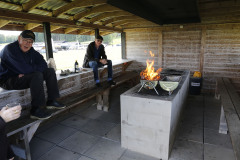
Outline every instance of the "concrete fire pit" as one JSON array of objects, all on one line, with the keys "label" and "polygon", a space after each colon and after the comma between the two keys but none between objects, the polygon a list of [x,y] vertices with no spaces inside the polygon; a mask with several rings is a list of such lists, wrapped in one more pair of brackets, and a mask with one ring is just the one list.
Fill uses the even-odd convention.
[{"label": "concrete fire pit", "polygon": [[122,147],[138,152],[155,157],[160,159],[167,160],[169,156],[175,137],[178,124],[183,107],[184,102],[187,96],[188,91],[189,75],[189,71],[184,71],[181,82],[179,84],[178,88],[170,95],[161,96],[157,95],[140,94],[138,91],[141,86],[140,84],[134,87],[121,95],[121,143]]}]

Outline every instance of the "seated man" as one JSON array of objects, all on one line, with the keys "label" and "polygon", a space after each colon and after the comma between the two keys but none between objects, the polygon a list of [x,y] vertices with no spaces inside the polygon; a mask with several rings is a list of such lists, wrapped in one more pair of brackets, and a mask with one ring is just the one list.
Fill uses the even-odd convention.
[{"label": "seated man", "polygon": [[95,41],[90,43],[87,48],[87,52],[85,55],[84,61],[83,63],[83,67],[88,68],[90,67],[93,68],[94,76],[95,82],[96,80],[96,85],[97,87],[101,87],[100,81],[98,75],[98,67],[101,67],[105,65],[108,65],[108,83],[111,85],[116,85],[116,81],[115,83],[112,79],[112,62],[111,60],[107,60],[107,56],[106,56],[104,47],[102,44],[103,39],[102,36],[98,35],[95,40]]},{"label": "seated man", "polygon": [[[53,68],[48,68],[47,64],[42,55],[33,48],[32,45],[35,40],[35,34],[29,30],[25,30],[19,35],[18,40],[8,45],[1,51],[0,56],[0,87],[9,90],[19,90],[23,89],[30,88],[31,95],[32,99],[31,104],[32,105],[30,113],[32,119],[46,119],[52,116],[41,108],[47,105],[47,109],[61,109],[66,107],[62,104],[58,103],[55,99],[59,97],[59,91],[55,72]],[[44,79],[46,82],[48,96],[48,100],[46,104],[45,100],[45,96],[43,83]]]}]

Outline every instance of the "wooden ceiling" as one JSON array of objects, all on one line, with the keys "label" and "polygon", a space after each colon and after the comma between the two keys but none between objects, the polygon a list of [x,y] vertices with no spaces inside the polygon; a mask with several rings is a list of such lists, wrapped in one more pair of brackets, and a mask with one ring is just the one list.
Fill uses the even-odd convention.
[{"label": "wooden ceiling", "polygon": [[[43,32],[42,22],[50,22],[51,26],[51,30],[53,33],[76,34],[84,34],[89,35],[94,34],[94,29],[99,29],[102,35],[108,34],[114,32],[121,32],[125,29],[132,28],[160,27],[161,25],[177,23],[179,24],[190,23],[212,24],[233,23],[240,23],[240,0],[202,0],[194,1],[196,3],[190,3],[195,6],[197,13],[190,9],[191,7],[184,5],[179,5],[184,1],[180,0],[174,0],[175,3],[162,3],[165,1],[159,0],[157,4],[155,0],[144,0],[134,1],[139,4],[135,7],[134,3],[129,3],[125,0],[122,0],[122,5],[115,5],[113,0],[0,0],[0,30],[20,30],[29,29],[38,32]],[[184,18],[191,18],[192,13],[196,21],[184,21]],[[174,21],[169,18],[174,19],[174,16],[180,19]],[[188,4],[188,0],[184,0],[185,4]],[[156,19],[164,17],[168,17],[164,19]],[[170,4],[174,5],[171,8]]]}]

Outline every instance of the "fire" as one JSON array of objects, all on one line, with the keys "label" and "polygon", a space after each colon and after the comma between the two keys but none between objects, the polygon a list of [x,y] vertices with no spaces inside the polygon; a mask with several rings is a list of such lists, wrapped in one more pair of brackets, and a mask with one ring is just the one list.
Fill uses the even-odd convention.
[{"label": "fire", "polygon": [[[153,66],[154,64],[154,60],[151,60],[147,59],[146,64],[147,62],[147,66],[145,70],[144,70],[140,73],[141,79],[148,80],[159,80],[160,78],[160,73],[162,70],[162,68],[159,68],[155,73],[155,70]],[[149,52],[152,58],[153,56],[154,58],[154,53],[151,52],[153,51],[149,51]]]}]

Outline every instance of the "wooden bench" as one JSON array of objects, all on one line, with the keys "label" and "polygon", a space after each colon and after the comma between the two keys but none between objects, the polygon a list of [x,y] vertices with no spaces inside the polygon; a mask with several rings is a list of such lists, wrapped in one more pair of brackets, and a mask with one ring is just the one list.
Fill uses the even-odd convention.
[{"label": "wooden bench", "polygon": [[240,160],[240,98],[236,90],[228,78],[218,78],[217,80],[217,84],[215,97],[221,100],[221,112],[219,128],[219,133],[225,134],[229,133],[231,140],[236,160]]},{"label": "wooden bench", "polygon": [[[114,78],[118,85],[114,86],[110,86],[106,81],[102,83],[103,87],[98,88],[98,87],[89,88],[78,92],[76,92],[66,95],[60,99],[60,101],[68,106],[64,109],[60,110],[53,110],[52,113],[52,117],[56,116],[65,111],[90,99],[94,97],[97,97],[98,103],[98,105],[102,105],[102,107],[108,107],[108,98],[110,89],[127,81],[131,80],[135,81],[139,77],[138,73],[134,72],[122,72],[122,74]],[[47,120],[34,120],[29,118],[29,116],[23,116],[23,117],[7,124],[7,129],[6,127],[8,137],[13,136],[14,142],[17,145],[12,145],[12,147],[14,151],[17,156],[23,159],[31,160],[30,150],[29,143],[31,140],[34,134],[41,123]],[[123,65],[128,65],[128,62],[124,62]]]},{"label": "wooden bench", "polygon": [[[108,87],[102,92],[97,94],[96,96],[97,98],[96,97],[97,103],[97,108],[98,110],[102,110],[106,112],[109,110],[109,99],[110,87]],[[125,72],[127,68],[133,61],[131,60],[121,60],[119,61],[115,61],[113,62],[113,66],[116,65],[122,64],[123,65],[122,67],[122,71]],[[100,81],[107,72],[108,71],[107,66],[106,64],[104,67],[102,67],[98,68],[98,73]],[[88,70],[92,71],[92,68],[83,68],[83,70]],[[117,85],[121,84],[121,81],[119,81],[118,80]],[[129,75],[130,77],[132,76],[130,75]]]}]

